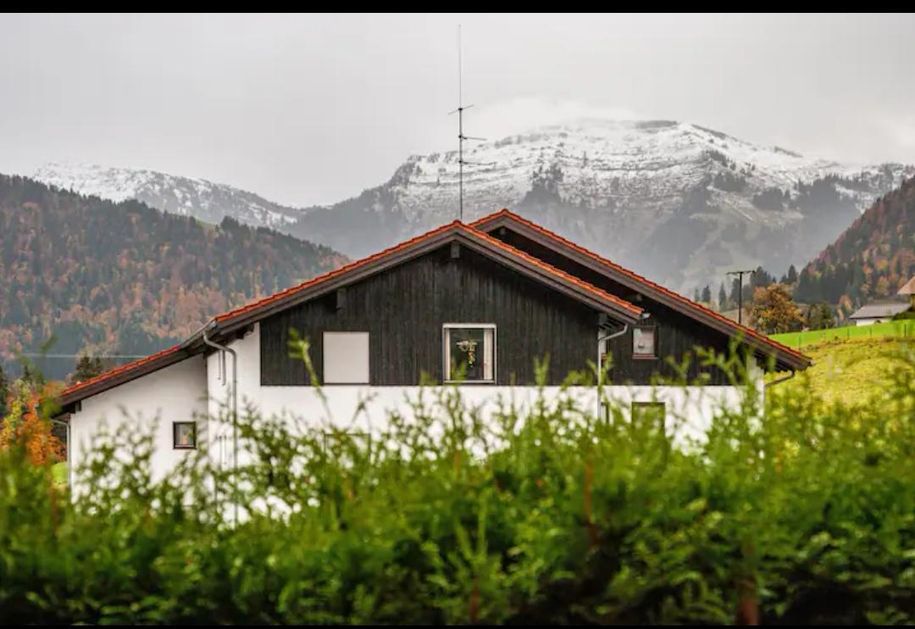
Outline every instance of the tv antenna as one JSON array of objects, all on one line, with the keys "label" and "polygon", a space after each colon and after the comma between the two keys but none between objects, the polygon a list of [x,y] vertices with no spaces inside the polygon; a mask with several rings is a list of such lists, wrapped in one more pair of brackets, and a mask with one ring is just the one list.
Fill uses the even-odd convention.
[{"label": "tv antenna", "polygon": [[458,108],[448,114],[458,113],[459,129],[458,137],[459,141],[459,219],[463,222],[463,173],[465,165],[482,165],[464,160],[463,155],[463,144],[465,140],[484,141],[486,138],[468,136],[464,135],[463,128],[463,112],[468,109],[472,108],[473,104],[465,106],[462,99],[462,54],[461,25],[458,25],[458,82],[459,86],[458,95]]}]

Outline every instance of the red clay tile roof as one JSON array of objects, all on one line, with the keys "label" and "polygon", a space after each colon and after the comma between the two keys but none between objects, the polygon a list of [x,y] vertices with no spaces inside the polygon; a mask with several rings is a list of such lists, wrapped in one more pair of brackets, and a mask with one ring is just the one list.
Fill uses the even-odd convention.
[{"label": "red clay tile roof", "polygon": [[501,218],[505,218],[528,227],[544,236],[596,261],[622,275],[651,290],[664,295],[682,305],[686,312],[700,313],[716,320],[748,338],[751,338],[771,348],[788,354],[805,363],[811,362],[809,357],[752,329],[737,323],[715,311],[693,301],[605,258],[507,209],[503,209],[469,223],[470,228],[479,229],[485,224]]},{"label": "red clay tile roof", "polygon": [[153,354],[110,369],[97,376],[84,381],[77,382],[69,386],[61,393],[61,397],[65,400],[84,390],[88,389],[100,383],[139,369],[159,360],[176,354],[182,349],[182,345],[178,344]]},{"label": "red clay tile roof", "polygon": [[365,258],[352,262],[332,271],[322,274],[267,297],[215,316],[215,322],[224,322],[246,313],[252,312],[276,302],[283,298],[365,266],[403,250],[462,224],[456,220],[451,223],[443,225],[435,229],[393,246]]},{"label": "red clay tile roof", "polygon": [[481,231],[467,228],[462,224],[462,230],[477,238],[481,238],[489,244],[503,249],[533,265],[537,266],[556,276],[560,277],[601,298],[614,304],[619,308],[630,313],[636,318],[642,314],[643,309],[610,293],[553,266]]},{"label": "red clay tile roof", "polygon": [[[218,324],[228,323],[239,317],[260,311],[287,297],[347,274],[450,231],[481,243],[486,247],[501,250],[531,266],[535,267],[556,279],[583,291],[595,298],[634,318],[638,318],[643,312],[641,308],[550,265],[479,230],[472,229],[459,221],[454,221],[365,258],[358,260],[267,297],[215,316],[213,321]],[[143,368],[153,362],[174,355],[187,346],[190,340],[152,355],[112,369],[92,379],[72,385],[62,392],[61,399],[68,403],[81,399],[78,394],[104,382]]]}]

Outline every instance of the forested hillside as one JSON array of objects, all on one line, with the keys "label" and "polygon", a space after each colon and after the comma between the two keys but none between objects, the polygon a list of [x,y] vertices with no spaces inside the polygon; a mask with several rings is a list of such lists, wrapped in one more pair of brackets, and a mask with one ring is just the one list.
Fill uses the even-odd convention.
[{"label": "forested hillside", "polygon": [[863,303],[877,299],[893,297],[902,284],[915,274],[915,177],[903,183],[901,187],[880,198],[858,219],[800,273],[795,296],[797,300],[811,303],[823,301],[839,305],[846,314]]},{"label": "forested hillside", "polygon": [[165,214],[136,201],[112,202],[56,189],[27,178],[0,176],[0,359],[9,360],[16,350],[34,351],[53,334],[58,338],[50,351],[59,355],[84,351],[126,354],[146,354],[187,336],[213,315],[259,295],[271,293],[344,263],[345,257],[329,249],[263,228],[249,228],[227,218],[218,227],[187,217]]}]

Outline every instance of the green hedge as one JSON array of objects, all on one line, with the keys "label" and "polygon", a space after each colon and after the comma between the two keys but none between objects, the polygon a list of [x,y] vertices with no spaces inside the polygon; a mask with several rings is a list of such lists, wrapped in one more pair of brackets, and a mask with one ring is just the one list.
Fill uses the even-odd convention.
[{"label": "green hedge", "polygon": [[[0,617],[6,623],[695,623],[726,623],[757,618],[764,623],[915,622],[915,360],[909,355],[880,402],[853,409],[826,407],[811,396],[769,390],[764,422],[752,394],[738,412],[719,412],[701,440],[685,445],[648,426],[632,426],[623,408],[600,422],[571,402],[542,404],[522,418],[508,407],[497,422],[486,425],[450,391],[417,404],[417,422],[394,416],[371,437],[328,428],[291,432],[286,423],[244,414],[240,434],[255,458],[236,475],[209,465],[205,451],[159,483],[149,479],[150,434],[132,428],[101,436],[94,457],[78,475],[87,491],[72,507],[49,469],[30,467],[15,447],[0,454]],[[114,457],[115,448],[130,449],[132,460]],[[241,521],[233,525],[233,504],[240,503]]]}]

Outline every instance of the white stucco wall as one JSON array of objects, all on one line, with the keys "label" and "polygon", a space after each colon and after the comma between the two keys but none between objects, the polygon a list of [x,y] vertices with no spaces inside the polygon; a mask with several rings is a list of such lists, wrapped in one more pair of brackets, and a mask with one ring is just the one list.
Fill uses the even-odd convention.
[{"label": "white stucco wall", "polygon": [[[260,334],[256,325],[253,332],[229,346],[238,353],[239,410],[251,404],[264,416],[282,416],[311,425],[331,425],[357,432],[370,432],[383,428],[391,412],[397,411],[409,418],[411,414],[411,402],[423,399],[433,404],[436,399],[439,387],[343,385],[326,385],[322,387],[323,401],[315,388],[308,386],[260,386]],[[668,430],[680,438],[699,437],[705,433],[716,410],[724,406],[734,408],[739,405],[743,395],[742,388],[726,386],[657,387],[645,386],[614,386],[606,388],[605,395],[627,413],[633,401],[658,401],[666,404]],[[555,386],[545,388],[480,385],[466,385],[458,388],[466,407],[478,408],[483,418],[490,417],[502,407],[511,406],[522,412],[536,402],[541,394],[550,405],[561,396],[574,398],[579,409],[597,410],[597,393],[596,387],[573,387],[565,390]],[[227,356],[225,381],[220,378],[219,357],[214,353],[208,360],[210,413],[216,416],[221,405],[228,405],[231,377],[231,356]],[[228,435],[231,427],[224,423],[212,432]],[[758,390],[762,392],[761,371]],[[232,452],[224,447],[223,452]]]},{"label": "white stucco wall", "polygon": [[82,400],[80,410],[71,415],[71,466],[75,469],[82,463],[96,436],[104,424],[111,433],[121,425],[138,423],[147,429],[158,423],[154,433],[155,447],[152,472],[155,478],[160,478],[174,467],[180,459],[188,455],[190,451],[173,449],[172,421],[198,421],[198,439],[206,433],[206,381],[205,364],[202,356],[195,356],[122,385]]},{"label": "white stucco wall", "polygon": [[[216,460],[227,466],[232,462],[232,429],[228,414],[232,376],[232,356],[226,354],[224,371],[220,364],[220,351],[207,357],[197,356],[84,400],[80,411],[71,417],[75,465],[80,463],[93,435],[104,421],[111,427],[130,418],[150,426],[157,417],[160,421],[156,433],[157,448],[153,466],[156,477],[166,474],[189,451],[172,449],[172,422],[198,419],[198,443],[209,447]],[[253,333],[231,343],[238,356],[238,397],[240,413],[250,404],[263,416],[279,416],[311,426],[331,425],[355,432],[373,432],[384,427],[391,412],[396,411],[409,418],[412,412],[410,402],[422,398],[433,405],[440,387],[336,385],[322,387],[324,401],[313,386],[260,386],[260,332],[255,324]],[[627,414],[632,401],[661,401],[666,403],[668,431],[680,438],[703,436],[716,410],[723,405],[733,407],[739,405],[743,394],[740,388],[722,386],[686,387],[615,386],[606,388],[606,395]],[[541,392],[548,404],[553,404],[562,396],[571,396],[577,403],[577,408],[593,412],[597,407],[596,387],[575,387],[570,389],[479,385],[458,387],[465,407],[477,408],[484,419],[490,418],[502,407],[512,407],[522,412],[536,402]],[[245,463],[245,451],[239,450],[239,463]]]}]

